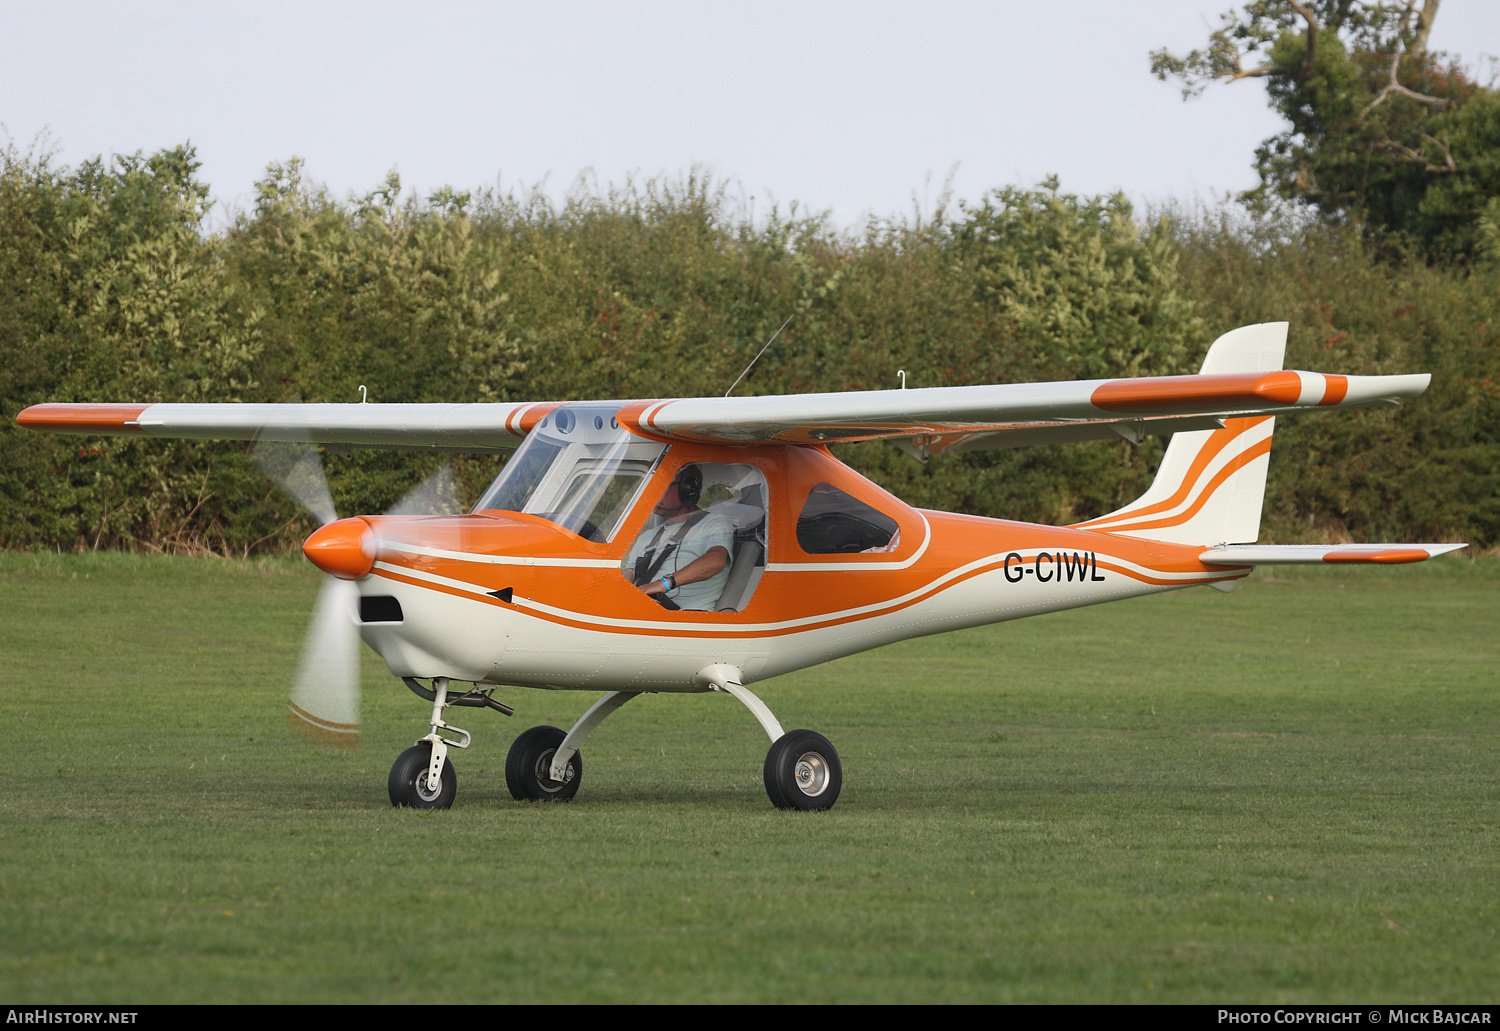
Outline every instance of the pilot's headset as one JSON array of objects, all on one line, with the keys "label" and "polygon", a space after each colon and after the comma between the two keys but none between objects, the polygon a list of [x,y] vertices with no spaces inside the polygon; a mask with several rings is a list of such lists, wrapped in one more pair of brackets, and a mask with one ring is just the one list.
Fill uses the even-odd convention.
[{"label": "pilot's headset", "polygon": [[703,475],[700,465],[689,464],[683,467],[676,478],[678,498],[684,507],[696,509],[703,490]]}]

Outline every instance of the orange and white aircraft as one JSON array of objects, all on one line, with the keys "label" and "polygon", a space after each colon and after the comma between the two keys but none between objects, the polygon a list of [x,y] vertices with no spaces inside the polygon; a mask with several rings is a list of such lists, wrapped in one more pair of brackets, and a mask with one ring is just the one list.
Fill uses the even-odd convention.
[{"label": "orange and white aircraft", "polygon": [[[1397,403],[1425,391],[1429,375],[1360,377],[1283,370],[1285,322],[1235,329],[1212,344],[1199,375],[818,394],[613,402],[458,404],[41,404],[16,417],[22,426],[51,432],[279,441],[328,446],[497,452],[519,447],[468,515],[336,517],[314,452],[278,472],[283,483],[326,523],[303,546],[308,559],[328,574],[291,702],[293,725],[325,739],[353,743],[357,734],[357,633],[413,691],[432,704],[429,733],[396,760],[389,781],[392,804],[434,808],[451,806],[457,785],[450,749],[469,747],[471,734],[443,720],[450,705],[510,709],[491,697],[495,685],[607,692],[568,730],[538,726],[518,736],[506,762],[507,783],[516,799],[570,799],[580,787],[584,739],[607,715],[640,693],[725,691],[748,707],[772,740],[763,776],[770,801],[782,808],[827,809],[838,797],[843,776],[835,748],[812,730],[786,731],[747,685],[787,672],[903,639],[1196,585],[1228,591],[1256,565],[1286,563],[1412,563],[1465,544],[1256,546],[1275,415]],[[1057,527],[914,509],[833,458],[827,443],[887,438],[915,455],[1119,437],[1138,442],[1147,434],[1173,435],[1153,483],[1141,497],[1113,513],[1074,526]]]}]

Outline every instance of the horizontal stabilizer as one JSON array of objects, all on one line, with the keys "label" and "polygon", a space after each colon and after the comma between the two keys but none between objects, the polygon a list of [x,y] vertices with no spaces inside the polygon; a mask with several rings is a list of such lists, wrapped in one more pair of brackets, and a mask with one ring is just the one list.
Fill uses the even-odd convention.
[{"label": "horizontal stabilizer", "polygon": [[1380,544],[1308,545],[1226,545],[1205,550],[1198,558],[1207,565],[1238,566],[1333,563],[1361,563],[1394,564],[1416,562],[1467,547],[1465,543],[1421,544]]}]

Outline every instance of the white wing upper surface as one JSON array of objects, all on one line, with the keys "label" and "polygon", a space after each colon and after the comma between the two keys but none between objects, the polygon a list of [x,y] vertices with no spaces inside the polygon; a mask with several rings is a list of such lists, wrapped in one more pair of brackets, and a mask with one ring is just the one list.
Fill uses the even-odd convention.
[{"label": "white wing upper surface", "polygon": [[[1046,444],[1118,436],[1138,442],[1145,435],[1214,428],[1226,418],[1391,404],[1420,395],[1428,387],[1429,375],[1345,376],[1280,369],[1287,324],[1271,323],[1237,329],[1215,341],[1200,375],[767,396],[726,397],[620,402],[619,422],[652,437],[730,444],[769,442],[812,443],[889,439],[918,454]],[[271,439],[358,447],[409,448],[487,452],[512,448],[557,402],[476,404],[42,404],[18,414],[18,425],[52,432],[216,439]]]},{"label": "white wing upper surface", "polygon": [[933,453],[1054,443],[1117,436],[1137,440],[1144,435],[1219,427],[1226,418],[1397,403],[1422,394],[1431,379],[1425,374],[1402,376],[1337,376],[1291,371],[1269,372],[778,396],[698,399],[652,402],[640,410],[637,420],[643,431],[668,438],[742,443],[772,440],[811,443],[893,438],[917,439]]}]

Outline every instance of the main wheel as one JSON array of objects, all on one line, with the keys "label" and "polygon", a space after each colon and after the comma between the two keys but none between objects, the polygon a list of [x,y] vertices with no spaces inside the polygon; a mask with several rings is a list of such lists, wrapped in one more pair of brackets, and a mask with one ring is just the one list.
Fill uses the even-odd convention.
[{"label": "main wheel", "polygon": [[549,773],[554,755],[567,735],[561,729],[553,726],[538,726],[523,732],[514,742],[508,754],[505,768],[507,785],[513,797],[518,801],[537,800],[569,801],[575,796],[581,782],[582,766],[581,753],[575,753],[568,762],[564,781],[551,780]]},{"label": "main wheel", "polygon": [[764,782],[769,799],[778,809],[825,810],[833,806],[840,792],[842,780],[841,764],[835,749],[824,736],[809,730],[794,730],[783,735],[770,748],[764,765]]},{"label": "main wheel", "polygon": [[430,742],[422,742],[401,753],[392,766],[388,782],[389,795],[393,806],[426,809],[445,809],[452,806],[456,793],[456,772],[450,758],[444,762],[439,785],[430,788],[428,774],[430,767],[432,746]]}]

